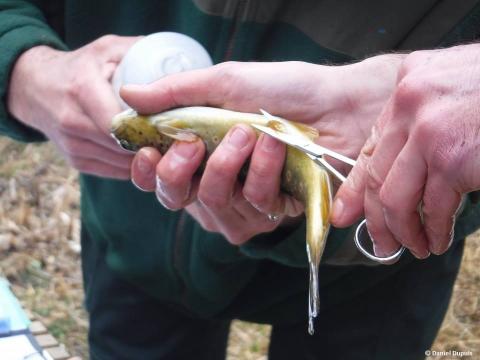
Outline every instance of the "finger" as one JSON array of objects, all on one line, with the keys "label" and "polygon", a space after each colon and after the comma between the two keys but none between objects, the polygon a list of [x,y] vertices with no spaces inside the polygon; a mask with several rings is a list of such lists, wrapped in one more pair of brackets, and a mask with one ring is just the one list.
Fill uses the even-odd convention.
[{"label": "finger", "polygon": [[454,233],[454,223],[456,215],[461,202],[461,195],[451,188],[451,187],[443,176],[434,173],[429,175],[423,196],[423,208],[422,208],[424,224],[430,252],[439,255],[445,252],[449,247],[453,239]]},{"label": "finger", "polygon": [[159,151],[154,148],[147,147],[139,150],[135,156],[131,168],[131,176],[133,184],[138,188],[143,191],[149,192],[154,191],[156,186],[155,173],[155,169],[157,165],[160,161],[162,157]]},{"label": "finger", "polygon": [[107,151],[115,152],[120,155],[130,155],[131,157],[132,152],[126,150],[121,147],[112,137],[108,138],[102,133],[100,133],[98,128],[90,121],[87,125],[79,125],[80,131],[67,130],[61,131],[66,135],[80,139],[78,140],[83,140],[87,139],[92,142],[95,143],[103,148]]},{"label": "finger", "polygon": [[131,154],[124,153],[120,154],[95,143],[84,139],[71,137],[61,139],[58,143],[61,151],[69,158],[81,158],[95,160],[118,168],[129,169],[133,158]]},{"label": "finger", "polygon": [[186,211],[201,225],[204,230],[211,232],[219,232],[218,228],[215,222],[212,217],[202,204],[198,201],[195,201],[185,207]]},{"label": "finger", "polygon": [[210,215],[215,224],[215,228],[226,237],[229,242],[235,245],[240,245],[246,242],[255,234],[262,232],[273,230],[279,224],[269,221],[267,216],[258,212],[243,196],[241,190],[241,185],[237,182],[235,186],[235,190],[229,206],[224,208],[209,207],[204,205],[204,208]]},{"label": "finger", "polygon": [[[223,100],[221,88],[222,84],[218,79],[219,75],[218,67],[215,66],[205,69],[194,70],[182,73],[172,74],[147,85],[135,85],[131,84],[123,86],[120,90],[120,95],[127,104],[141,113],[155,113],[170,108],[191,105],[197,105],[216,106],[221,107]],[[213,87],[217,91],[210,91]]]},{"label": "finger", "polygon": [[80,139],[88,140],[96,143],[111,151],[124,155],[128,152],[121,148],[111,136],[106,137],[104,133],[100,131],[89,116],[86,115],[81,107],[76,107],[73,105],[69,112],[59,119],[59,124],[55,127],[54,131],[57,131],[68,137],[74,137]]},{"label": "finger", "polygon": [[130,179],[130,173],[129,169],[120,168],[98,161],[94,159],[80,158],[74,158],[70,160],[72,166],[81,172],[90,175],[94,175],[103,178],[108,178],[120,180],[126,180]]},{"label": "finger", "polygon": [[166,153],[158,164],[156,170],[156,195],[160,202],[169,209],[174,210],[182,208],[191,200],[192,184],[192,178],[204,158],[205,150],[203,142],[198,140],[190,143],[186,142],[175,142]]},{"label": "finger", "polygon": [[237,181],[238,175],[243,165],[250,155],[254,147],[256,139],[255,133],[251,127],[241,124],[234,127],[229,131],[207,162],[206,168],[201,180],[198,195],[199,199],[208,207],[222,209],[230,205],[235,185]]},{"label": "finger", "polygon": [[389,171],[395,160],[407,141],[408,134],[406,126],[409,118],[399,113],[395,102],[393,98],[386,106],[382,112],[378,121],[379,125],[375,128],[375,132],[378,139],[366,167],[364,206],[365,217],[367,220],[367,227],[373,242],[375,253],[379,256],[383,257],[388,256],[395,252],[400,246],[388,228],[385,221],[383,209],[379,193]]},{"label": "finger", "polygon": [[390,129],[379,141],[374,152],[367,165],[367,173],[365,187],[364,207],[365,217],[367,220],[367,226],[371,238],[374,243],[374,250],[376,255],[383,257],[391,255],[401,246],[387,227],[384,216],[383,207],[381,202],[379,193],[389,170],[398,154],[401,150],[405,142],[404,136],[396,136]]},{"label": "finger", "polygon": [[99,130],[101,134],[104,134],[104,142],[113,142],[110,135],[111,131],[111,124],[113,116],[117,114],[121,111],[120,105],[114,94],[112,85],[105,79],[101,78],[96,78],[92,83],[92,87],[87,89],[86,86],[78,91],[78,100],[84,113],[91,119],[93,123]]},{"label": "finger", "polygon": [[337,227],[346,227],[351,225],[357,221],[362,215],[364,211],[364,195],[367,175],[367,165],[369,161],[378,140],[378,132],[374,126],[371,136],[367,140],[359,155],[355,165],[350,172],[345,180],[336,193],[332,206],[332,210],[330,218],[330,222]]},{"label": "finger", "polygon": [[[409,141],[396,159],[380,191],[380,197],[383,209],[386,224],[388,229],[393,235],[394,239],[410,250],[417,258],[425,258],[430,255],[427,240],[419,212],[418,207],[422,199],[424,187],[427,175],[427,167],[425,162],[419,151],[413,142]],[[384,248],[384,253],[390,253],[396,250],[395,248]]]},{"label": "finger", "polygon": [[340,187],[337,192],[332,205],[332,210],[330,218],[330,222],[337,227],[346,227],[351,225],[357,221],[364,212],[364,200],[366,184],[368,176],[368,165],[380,139],[384,128],[392,117],[391,115],[393,107],[393,99],[384,108],[377,121],[371,129],[371,133],[360,152],[355,165],[350,172],[344,182]]},{"label": "finger", "polygon": [[258,210],[266,214],[270,213],[281,214],[285,209],[285,205],[279,196],[280,189],[281,175],[285,158],[286,149],[284,145],[268,135],[262,134],[256,144],[251,159],[248,174],[243,189],[243,196]]},{"label": "finger", "polygon": [[269,218],[269,214],[260,212],[243,196],[242,187],[238,182],[234,192],[232,202],[232,206],[249,226],[251,231],[255,233],[271,231],[277,227],[281,222],[285,216],[284,214],[280,214],[273,220]]}]

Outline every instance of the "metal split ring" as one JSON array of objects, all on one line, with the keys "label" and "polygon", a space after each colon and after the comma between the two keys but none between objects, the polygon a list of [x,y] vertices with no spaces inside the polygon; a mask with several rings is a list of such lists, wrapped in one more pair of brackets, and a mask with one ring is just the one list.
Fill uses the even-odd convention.
[{"label": "metal split ring", "polygon": [[392,255],[385,257],[379,257],[375,255],[372,248],[373,244],[372,239],[368,231],[367,227],[366,218],[357,226],[355,234],[354,241],[356,246],[361,253],[371,260],[375,261],[382,264],[392,264],[398,261],[402,255],[405,250],[406,249],[402,246],[394,253]]}]

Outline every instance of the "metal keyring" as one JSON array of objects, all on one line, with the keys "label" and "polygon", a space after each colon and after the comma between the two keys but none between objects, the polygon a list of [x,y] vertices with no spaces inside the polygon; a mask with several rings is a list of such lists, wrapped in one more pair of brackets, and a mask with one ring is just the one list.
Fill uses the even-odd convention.
[{"label": "metal keyring", "polygon": [[361,243],[367,241],[373,246],[372,239],[368,231],[366,224],[366,218],[357,226],[355,233],[354,241],[356,246],[360,252],[368,258],[379,263],[386,264],[392,264],[399,260],[399,259],[405,250],[405,247],[401,246],[395,253],[387,257],[379,257],[374,254],[370,253]]}]

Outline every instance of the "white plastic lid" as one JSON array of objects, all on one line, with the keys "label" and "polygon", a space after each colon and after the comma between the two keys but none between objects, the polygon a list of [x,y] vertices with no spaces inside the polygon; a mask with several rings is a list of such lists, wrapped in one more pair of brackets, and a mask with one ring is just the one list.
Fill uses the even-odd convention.
[{"label": "white plastic lid", "polygon": [[121,86],[128,84],[147,84],[157,80],[164,76],[185,71],[190,70],[208,67],[212,65],[212,61],[209,55],[202,45],[192,38],[183,34],[172,32],[160,32],[149,35],[135,43],[129,50],[120,63],[116,70],[112,79],[112,83],[115,93],[124,109],[129,107],[120,99],[119,92]]}]

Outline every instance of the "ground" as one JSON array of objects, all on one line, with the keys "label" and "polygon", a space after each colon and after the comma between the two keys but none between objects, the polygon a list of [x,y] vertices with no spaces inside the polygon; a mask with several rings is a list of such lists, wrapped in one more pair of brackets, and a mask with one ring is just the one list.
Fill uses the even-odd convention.
[{"label": "ground", "polygon": [[[59,341],[65,344],[72,354],[88,359],[86,336],[88,323],[82,302],[83,294],[80,267],[79,218],[79,193],[76,172],[69,168],[50,145],[23,145],[0,137],[0,274],[9,278],[14,291],[26,308],[36,315]],[[480,256],[480,233],[471,236],[468,240],[460,274],[455,286],[454,294],[448,313],[432,350],[439,351],[471,351],[474,358],[480,358]],[[239,322],[233,322],[228,349],[228,360],[266,359],[270,327]]]}]

